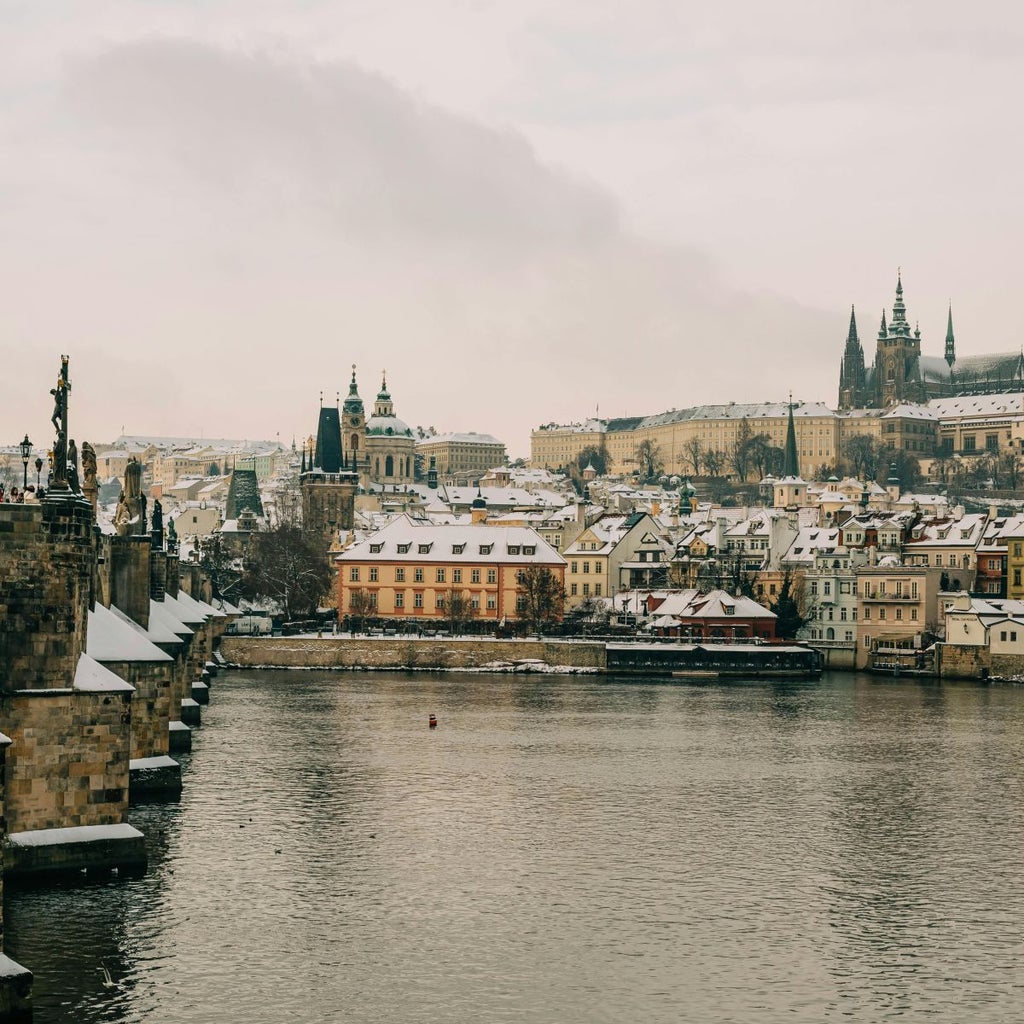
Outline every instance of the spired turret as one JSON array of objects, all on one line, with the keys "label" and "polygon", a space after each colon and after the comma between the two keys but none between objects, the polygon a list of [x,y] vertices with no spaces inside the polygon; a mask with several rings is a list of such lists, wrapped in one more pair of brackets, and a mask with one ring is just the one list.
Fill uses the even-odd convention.
[{"label": "spired turret", "polygon": [[955,347],[955,340],[952,320],[951,305],[950,303],[948,314],[947,329],[945,341],[945,346],[944,357],[951,370],[956,360]]}]

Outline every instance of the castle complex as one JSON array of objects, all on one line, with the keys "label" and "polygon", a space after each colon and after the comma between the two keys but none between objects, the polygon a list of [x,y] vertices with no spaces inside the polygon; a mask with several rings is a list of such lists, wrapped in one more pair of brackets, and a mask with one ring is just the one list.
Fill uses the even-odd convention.
[{"label": "castle complex", "polygon": [[851,310],[849,329],[840,369],[838,399],[839,412],[859,408],[886,409],[901,403],[924,403],[937,398],[1010,392],[1024,390],[1024,353],[989,354],[957,359],[951,307],[948,313],[944,352],[942,357],[923,355],[921,349],[921,333],[918,325],[911,330],[903,297],[902,281],[899,274],[889,322],[883,310],[873,364],[866,367],[863,347],[859,338],[855,312]]}]

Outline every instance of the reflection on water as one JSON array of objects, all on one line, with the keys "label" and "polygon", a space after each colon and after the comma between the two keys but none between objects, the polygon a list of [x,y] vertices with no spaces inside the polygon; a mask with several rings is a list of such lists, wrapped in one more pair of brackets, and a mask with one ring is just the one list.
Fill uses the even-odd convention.
[{"label": "reflection on water", "polygon": [[1024,688],[939,687],[840,675],[814,684],[687,685],[569,677],[275,673],[221,675],[186,769],[182,802],[136,808],[132,818],[149,840],[151,869],[147,877],[8,893],[7,950],[36,973],[37,1021],[59,1022],[469,1021],[625,1021],[1018,1020],[1022,1004]]}]

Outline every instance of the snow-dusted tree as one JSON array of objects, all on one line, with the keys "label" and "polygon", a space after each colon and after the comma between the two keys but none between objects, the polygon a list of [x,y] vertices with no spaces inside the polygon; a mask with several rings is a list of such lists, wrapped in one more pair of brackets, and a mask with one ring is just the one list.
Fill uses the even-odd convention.
[{"label": "snow-dusted tree", "polygon": [[521,570],[518,577],[517,598],[517,618],[530,629],[536,630],[561,619],[566,595],[559,577],[547,567],[533,565]]},{"label": "snow-dusted tree", "polygon": [[242,593],[253,600],[268,599],[277,602],[287,620],[315,612],[320,600],[329,592],[331,580],[330,570],[319,545],[298,527],[290,524],[281,524],[271,529],[253,535],[245,560],[245,572],[242,584]]}]

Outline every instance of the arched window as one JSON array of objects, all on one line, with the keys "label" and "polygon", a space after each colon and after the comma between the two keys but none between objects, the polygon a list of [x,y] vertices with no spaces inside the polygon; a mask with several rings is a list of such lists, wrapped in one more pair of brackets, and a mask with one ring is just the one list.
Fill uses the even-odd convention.
[{"label": "arched window", "polygon": [[350,446],[353,451],[358,451],[359,447],[359,437],[358,433],[352,433],[351,438]]},{"label": "arched window", "polygon": [[375,474],[379,479],[380,473],[380,460],[378,455],[375,460]]},{"label": "arched window", "polygon": [[394,475],[394,461],[392,455],[387,455],[385,462],[385,477],[391,477]]},{"label": "arched window", "polygon": [[831,640],[835,640],[835,632],[833,628],[829,627],[826,631],[826,639]]}]

